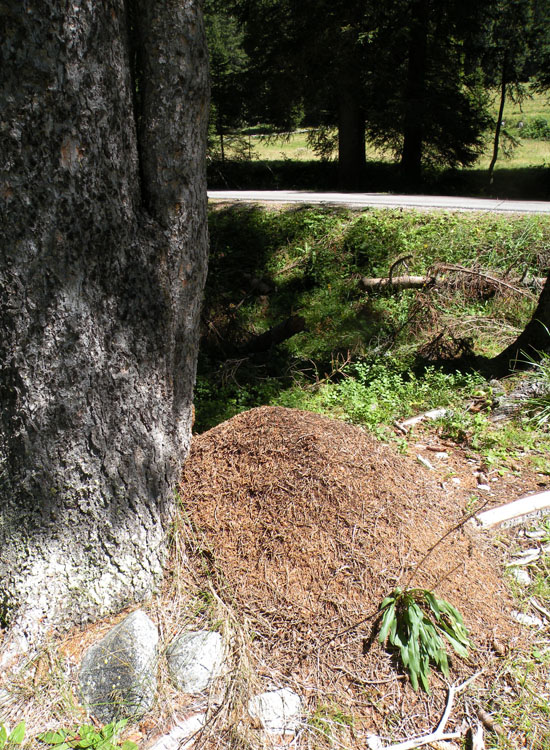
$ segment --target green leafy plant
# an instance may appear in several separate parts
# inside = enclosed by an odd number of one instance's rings
[[[22,743],[25,735],[25,721],[21,721],[10,733],[9,730],[3,723],[0,723],[0,750],[6,750]]]
[[[521,137],[525,138],[543,140],[550,140],[550,126],[548,122],[544,117],[539,116],[530,120],[522,126],[519,130]]]
[[[109,723],[99,730],[91,725],[83,725],[73,730],[60,729],[40,734],[37,739],[56,750],[70,750],[74,748],[90,748],[94,750],[138,750],[137,744],[128,740],[119,743],[118,736],[124,729],[128,721],[126,718],[118,721]]]
[[[402,664],[408,671],[413,689],[418,689],[419,681],[426,692],[430,693],[428,681],[431,663],[448,677],[449,669],[445,638],[459,656],[466,659],[471,643],[461,615],[452,605],[424,589],[402,589],[398,587],[389,596],[384,599],[380,607],[382,618],[379,639],[381,643],[388,642],[398,650]]]

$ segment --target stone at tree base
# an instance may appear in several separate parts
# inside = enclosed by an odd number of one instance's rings
[[[302,711],[302,703],[300,698],[295,692],[288,688],[268,691],[254,697],[249,701],[248,710],[251,717],[259,721],[263,729],[270,733],[285,734],[294,733],[298,728]]]
[[[79,676],[80,689],[85,707],[102,722],[107,723],[119,718],[141,716],[152,707],[156,692],[156,678],[158,631],[155,625],[143,611],[138,610],[129,615],[102,639],[88,649],[83,658]]]
[[[201,730],[205,724],[205,714],[197,714],[177,723],[169,733],[157,740],[150,750],[185,750],[193,744],[195,734]]]
[[[218,632],[204,631],[189,631],[176,638],[168,648],[166,654],[169,671],[174,682],[178,689],[188,693],[198,693],[206,689],[212,680],[220,674],[223,665],[224,655],[223,639]]]

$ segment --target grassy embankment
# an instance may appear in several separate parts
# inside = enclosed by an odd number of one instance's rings
[[[461,274],[454,274],[444,289],[365,293],[358,280],[362,276],[385,276],[397,258],[408,256],[395,273],[425,274],[437,263],[450,263],[483,270],[512,279],[525,273],[542,277],[549,265],[550,217],[512,216],[365,210],[361,212],[304,208],[277,211],[238,207],[210,212],[211,258],[204,313],[204,327],[197,390],[197,428],[203,430],[241,410],[265,403],[309,408],[374,427],[457,398],[462,388],[471,389],[479,379],[475,376],[444,376],[432,367],[421,377],[411,373],[418,364],[418,353],[429,353],[430,343],[446,331],[432,351],[471,346],[477,355],[493,356],[515,337],[532,313],[537,294],[526,296],[503,288],[499,290]],[[292,315],[303,316],[306,328],[269,351],[250,353],[247,348],[250,338],[280,323]]]
[[[485,467],[490,475],[518,477],[528,473],[544,487],[550,474],[550,399],[526,406],[513,420],[495,424],[488,419],[495,386],[474,371],[464,374],[428,364],[429,357],[471,351],[480,356],[493,357],[515,338],[533,312],[538,290],[521,287],[523,294],[469,275],[449,274],[449,285],[437,289],[364,292],[358,280],[363,276],[386,276],[396,260],[395,273],[427,274],[438,264],[462,265],[518,285],[519,276],[545,277],[550,266],[550,217],[364,210],[359,212],[313,208],[270,210],[254,207],[213,208],[210,215],[211,261],[203,318],[203,335],[196,392],[196,430],[202,431],[243,410],[266,403],[312,410],[360,425],[414,457],[413,443],[394,428],[394,421],[444,405],[448,412],[430,428],[441,438],[461,447],[467,460]],[[509,750],[518,740],[535,750],[550,750],[550,716],[547,693],[550,642],[544,632],[535,634],[530,649],[511,652],[505,658],[490,696],[492,719],[505,731],[487,735],[487,747]],[[549,141],[524,137],[509,159],[498,162],[493,193],[504,197],[546,198]],[[295,186],[327,188],[334,175],[318,161],[309,162],[313,183],[304,179],[299,160],[311,159],[303,133],[293,135],[288,143],[259,143],[257,150],[263,159],[283,158],[280,171],[274,162],[257,162],[255,175],[281,187],[290,174]],[[545,552],[529,568],[531,583],[525,588],[512,581],[519,611],[532,613],[532,600],[550,610],[549,557]],[[488,194],[486,178],[490,147],[474,168],[431,184],[434,189],[449,184],[448,192]],[[249,352],[249,340],[294,315],[303,316],[305,329],[267,351]],[[536,117],[550,118],[550,107],[541,97],[524,102],[522,111],[510,104],[505,115],[506,127],[518,137],[517,122],[532,123]],[[374,189],[392,189],[392,164],[380,162],[371,171]],[[550,541],[550,523],[537,525],[540,546]],[[550,357],[538,369],[538,375],[550,383]],[[512,375],[502,383],[507,391],[513,389],[520,376]],[[473,412],[468,406],[473,400],[487,407]]]
[[[273,210],[257,207],[213,208],[210,218],[212,254],[203,318],[203,337],[196,394],[196,428],[199,432],[245,409],[264,404],[303,408],[359,424],[414,458],[414,442],[394,429],[394,421],[443,405],[448,412],[430,428],[442,439],[458,446],[467,460],[486,467],[491,476],[532,476],[534,485],[546,486],[550,470],[550,400],[523,410],[516,419],[494,425],[489,418],[494,385],[475,373],[450,373],[426,364],[421,355],[452,353],[471,347],[477,355],[493,356],[515,337],[532,314],[538,292],[529,297],[461,274],[451,275],[449,285],[440,289],[365,293],[358,282],[361,276],[385,276],[396,259],[408,257],[395,271],[423,274],[439,262],[480,269],[511,282],[524,274],[540,277],[550,266],[550,217],[365,210],[358,212],[312,208]],[[535,750],[549,750],[550,729],[548,705],[542,698],[550,657],[550,641],[543,634],[534,639],[532,651],[514,651],[502,662],[502,675],[490,695],[494,720]],[[533,596],[545,608],[550,608],[549,555],[544,555],[530,567],[532,583],[528,588],[516,586],[519,610],[529,613]],[[269,351],[247,352],[249,339],[273,327],[291,315],[302,315],[306,328]],[[491,733],[488,746],[504,750],[512,748],[506,734]],[[550,361],[548,357],[539,371],[550,383]],[[490,408],[475,412],[467,406],[474,399]],[[518,375],[503,382],[507,390],[514,388]],[[550,541],[550,524],[542,526],[545,541]]]

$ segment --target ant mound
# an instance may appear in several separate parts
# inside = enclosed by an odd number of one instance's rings
[[[393,657],[376,641],[377,611],[383,598],[397,586],[429,588],[460,610],[475,646],[467,663],[451,656],[451,679],[464,679],[483,665],[490,672],[490,643],[497,639],[508,642],[515,631],[509,615],[511,603],[499,573],[502,564],[488,537],[462,521],[467,514],[455,495],[437,484],[426,469],[355,426],[307,412],[276,407],[261,407],[241,414],[195,438],[185,467],[181,489],[182,502],[196,536],[197,570],[209,567],[208,576],[254,634],[251,646],[263,675],[270,675],[270,685],[290,684],[311,700],[313,711],[319,703],[337,705],[354,716],[354,729],[381,731],[387,717],[415,711],[415,730],[429,728],[445,701],[445,680],[432,674],[433,698],[413,692]]]

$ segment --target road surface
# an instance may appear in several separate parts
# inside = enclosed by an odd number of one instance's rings
[[[209,199],[215,201],[230,201],[292,203],[338,205],[355,208],[368,207],[402,208],[422,210],[481,211],[507,213],[550,214],[550,202],[540,201],[523,201],[446,196],[404,195],[395,195],[383,193],[329,193],[281,190],[273,191],[259,190],[228,191],[224,190],[208,190]]]

